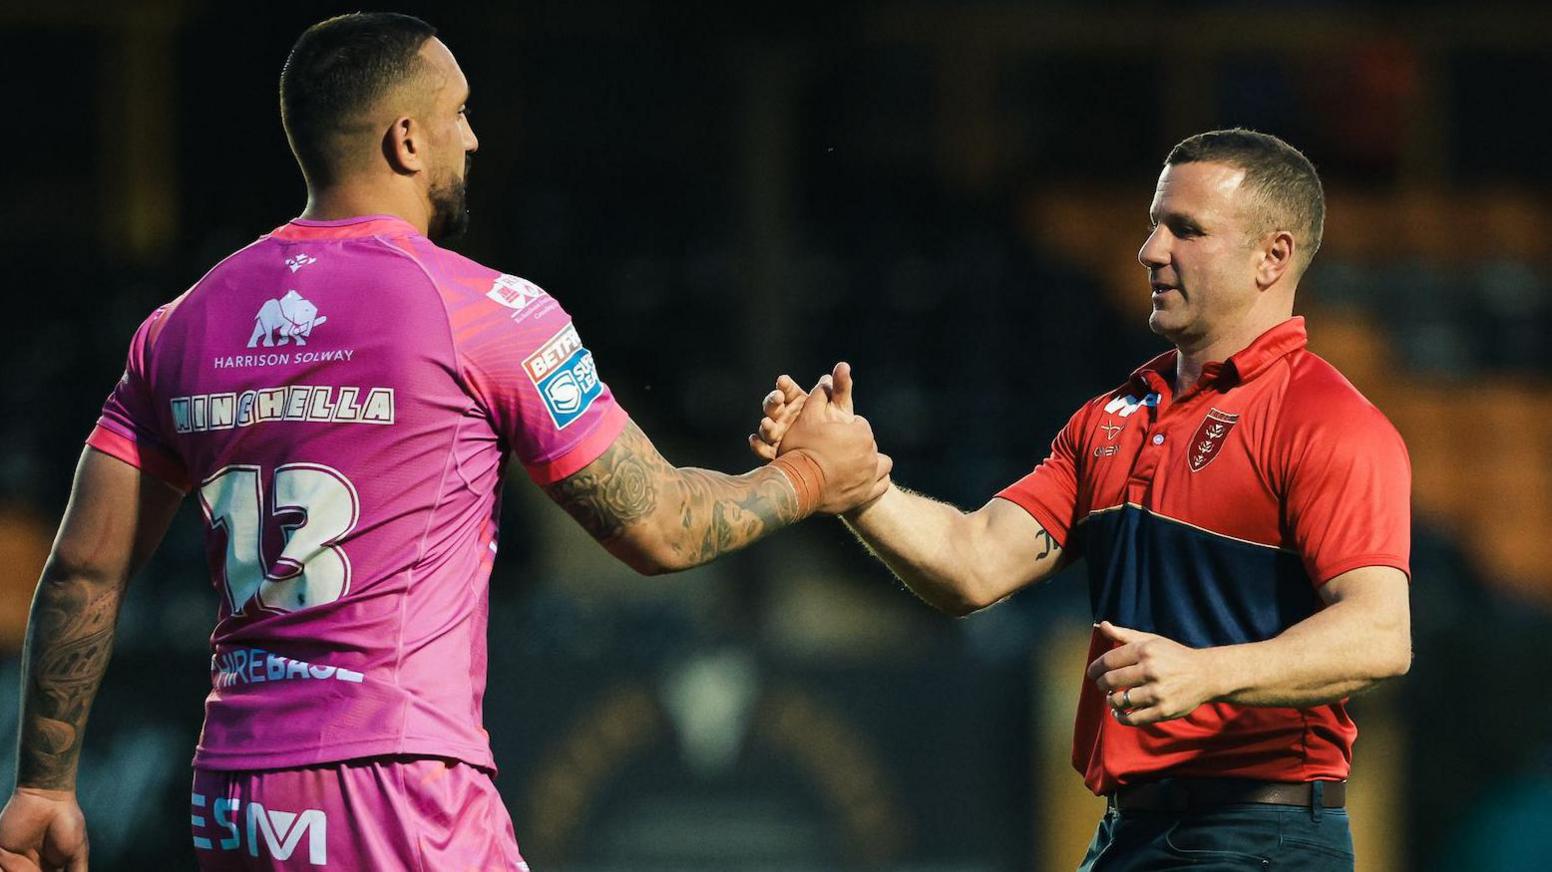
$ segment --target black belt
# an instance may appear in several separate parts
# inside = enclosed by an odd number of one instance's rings
[[[1134,810],[1183,812],[1215,806],[1242,803],[1313,807],[1315,793],[1312,784],[1321,785],[1321,805],[1325,808],[1341,808],[1345,806],[1346,781],[1330,781],[1293,783],[1230,779],[1174,778],[1122,787],[1107,797],[1110,806],[1121,811]]]

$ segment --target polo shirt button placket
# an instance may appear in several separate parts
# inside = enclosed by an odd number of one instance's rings
[[[1125,486],[1124,497],[1125,502],[1143,506],[1155,472],[1159,465],[1158,453],[1165,439],[1161,431],[1164,426],[1164,421],[1173,405],[1173,400],[1167,394],[1168,389],[1161,379],[1156,377],[1143,381],[1142,389],[1158,398],[1140,411],[1148,422],[1144,430],[1144,442],[1135,455]]]
[[[1147,437],[1142,449],[1138,454],[1128,479],[1125,498],[1127,502],[1142,505],[1156,469],[1159,464],[1157,449],[1163,446],[1166,436],[1161,432],[1154,432],[1151,436]],[[1151,429],[1155,430],[1161,425],[1156,421]]]

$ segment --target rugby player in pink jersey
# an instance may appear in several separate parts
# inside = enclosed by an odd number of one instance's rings
[[[887,489],[889,467],[864,420],[847,413],[847,393],[822,384],[783,444],[796,450],[742,476],[670,465],[614,399],[561,303],[537,287],[437,246],[465,223],[464,182],[477,142],[464,112],[469,83],[431,26],[409,16],[355,13],[312,26],[295,45],[280,79],[283,120],[310,194],[304,214],[223,260],[183,295],[153,312],[132,338],[126,369],[88,440],[55,545],[40,581],[29,626],[17,788],[0,816],[0,868],[85,870],[87,831],[73,788],[85,721],[112,647],[114,624],[127,581],[158,543],[183,496],[196,498],[206,519],[209,565],[222,602],[212,641],[212,685],[194,765],[191,814],[193,848],[201,869],[525,869],[508,815],[491,783],[493,763],[481,713],[486,674],[487,584],[496,546],[500,487],[510,457],[616,557],[648,575],[698,566],[816,512],[834,514],[862,505]]]

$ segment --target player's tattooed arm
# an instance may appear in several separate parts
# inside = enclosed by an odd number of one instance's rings
[[[548,487],[546,492],[601,544],[638,571],[651,574],[691,568],[743,547],[801,518],[798,494],[788,477],[776,468],[764,467],[738,476],[697,468],[678,468],[669,463],[634,423],[628,423],[620,436],[596,461],[569,477]]]
[[[46,572],[32,606],[24,658],[25,685],[17,777],[18,785],[49,789],[72,789],[89,709],[109,660],[123,587],[74,578],[51,577]]]
[[[17,776],[17,787],[72,791],[88,713],[110,658],[118,610],[129,579],[157,546],[182,498],[181,493],[116,458],[87,448],[78,467],[68,507],[34,597],[23,655],[23,691]]]

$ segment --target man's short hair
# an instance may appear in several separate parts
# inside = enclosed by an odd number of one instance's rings
[[[1319,248],[1322,240],[1325,209],[1323,188],[1315,167],[1303,153],[1276,136],[1242,128],[1208,131],[1189,137],[1175,146],[1166,158],[1165,166],[1199,162],[1219,163],[1243,170],[1246,174],[1243,183],[1255,196],[1260,226],[1254,228],[1258,235],[1275,230],[1288,230],[1295,234],[1300,250],[1301,272]]]
[[[310,184],[321,185],[333,182],[344,158],[340,151],[354,133],[364,132],[362,115],[394,88],[413,77],[423,66],[418,51],[438,31],[422,19],[395,13],[352,13],[331,18],[308,27],[293,46],[280,76],[280,99],[283,125],[296,158]]]

